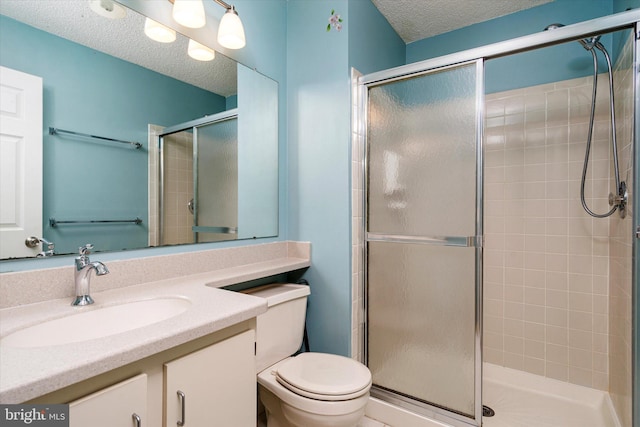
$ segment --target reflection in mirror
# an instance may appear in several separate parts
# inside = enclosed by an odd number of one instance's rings
[[[175,125],[237,109],[237,189],[235,197],[227,195],[214,197],[219,207],[229,202],[236,205],[237,234],[226,233],[213,240],[277,236],[277,83],[217,53],[211,62],[197,62],[187,55],[188,39],[178,34],[174,43],[158,43],[144,36],[144,17],[127,8],[125,19],[111,20],[95,14],[84,0],[3,0],[0,19],[0,65],[43,78],[42,144],[43,150],[42,214],[39,233],[32,235],[55,243],[55,254],[75,253],[78,247],[90,242],[99,251],[132,249],[159,245],[159,198],[151,186],[158,178],[158,134]],[[123,144],[111,144],[102,140],[66,134],[48,135],[49,126],[90,135],[143,143],[136,151]],[[186,206],[193,195],[194,178],[173,182],[169,176],[167,183],[177,189],[176,199]],[[193,235],[197,222],[186,227],[190,232],[190,243],[208,240]],[[2,253],[2,258],[34,256],[42,249],[35,246],[27,256]],[[94,221],[127,220],[137,218],[143,221],[118,223]],[[212,187],[206,184],[199,192],[207,193]],[[200,169],[214,169],[209,165],[202,165]],[[85,221],[81,223],[64,223],[60,221]],[[167,244],[187,243],[167,240]],[[224,227],[233,228],[225,219]]]
[[[166,129],[160,135],[160,201],[158,235],[160,244],[179,244],[228,240],[237,238],[238,186],[238,167],[237,108],[190,123]],[[187,191],[180,190],[181,183],[186,183]]]

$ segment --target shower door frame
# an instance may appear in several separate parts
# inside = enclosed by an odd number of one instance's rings
[[[632,286],[636,285],[632,288],[632,311],[631,315],[632,325],[632,360],[636,362],[632,368],[632,422],[634,427],[640,426],[640,366],[638,361],[640,357],[640,306],[640,289],[638,283],[640,279],[640,198],[636,197],[640,185],[640,136],[638,131],[640,127],[640,42],[640,22],[636,22],[634,30],[635,41],[634,52],[634,77],[633,81],[634,101],[634,153],[633,182],[633,229],[635,233],[632,248],[633,263],[632,268]]]
[[[476,61],[483,63],[487,60],[619,30],[630,29],[634,32],[636,58],[634,64],[635,130],[640,126],[640,101],[638,89],[640,82],[638,59],[640,31],[640,10],[631,10],[566,26],[550,31],[546,31],[435,58],[357,77],[357,131],[359,142],[363,148],[363,166],[361,172],[363,186],[361,215],[364,220],[361,227],[361,241],[357,242],[362,256],[363,273],[360,285],[363,290],[363,333],[360,338],[363,350],[363,362],[367,362],[367,294],[366,290],[367,264],[367,179],[368,173],[367,152],[368,88],[425,74],[436,70]],[[482,242],[482,233],[476,261],[476,351],[475,420],[436,406],[408,400],[399,395],[373,387],[371,395],[387,402],[433,419],[445,421],[454,426],[480,426],[482,421]],[[482,231],[482,146],[483,126],[479,126],[477,145],[478,155],[477,220]],[[638,131],[635,131],[633,140],[635,157],[634,170],[634,189],[640,188]],[[640,234],[636,234],[633,244],[633,254],[635,261],[633,271],[633,284],[640,278],[640,261],[637,256]],[[634,288],[632,314],[634,328],[639,323],[638,306],[640,302],[640,292]],[[477,121],[482,124],[484,113],[484,92],[477,95]],[[632,361],[640,355],[640,328],[634,331]],[[634,398],[640,395],[640,370],[634,368],[632,392]],[[633,229],[640,233],[640,202],[636,198]],[[640,404],[633,398],[635,426],[640,427]],[[484,90],[484,70],[481,66],[478,86]]]
[[[365,160],[363,183],[364,187],[363,215],[364,257],[365,281],[367,276],[367,242],[387,242],[421,244],[440,246],[452,246],[460,248],[475,248],[475,292],[474,357],[475,362],[474,371],[474,418],[472,419],[460,413],[403,396],[375,385],[372,386],[371,395],[404,408],[441,420],[445,420],[453,426],[480,426],[482,418],[481,382],[482,338],[482,265],[483,206],[482,151],[484,111],[484,59],[477,59],[431,68],[405,76],[395,77],[365,84],[360,94],[361,104],[364,108],[360,117],[366,117],[368,101],[367,89],[381,85],[415,77],[428,76],[433,73],[444,72],[466,66],[475,67],[475,109],[476,113],[475,124],[475,162],[476,172],[475,195],[475,232],[473,236],[416,236],[376,235],[368,232],[367,215],[368,210],[367,195],[368,162]],[[367,127],[365,118],[362,129],[364,137],[363,146],[365,150],[364,158],[367,159]],[[368,361],[368,342],[363,345],[365,362]],[[365,290],[365,312],[366,314],[367,294]],[[365,337],[367,334],[367,324],[365,320]]]

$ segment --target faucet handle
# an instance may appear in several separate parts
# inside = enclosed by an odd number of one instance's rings
[[[79,248],[79,254],[82,256],[89,255],[94,247],[92,244],[89,243],[85,245],[80,247]]]

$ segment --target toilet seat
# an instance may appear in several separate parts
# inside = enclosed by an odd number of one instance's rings
[[[305,397],[323,401],[341,401],[354,399],[368,393],[372,381],[370,371],[362,364],[352,359],[342,356],[320,353],[302,353],[297,356],[291,358],[280,364],[273,372],[278,382],[292,392]]]

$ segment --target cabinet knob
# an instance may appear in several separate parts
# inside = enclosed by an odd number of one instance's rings
[[[179,390],[178,389],[177,394],[179,398],[181,407],[181,418],[182,419],[177,422],[177,426],[181,427],[185,425],[186,419],[185,421],[186,415],[185,417],[186,408],[185,410],[186,404],[186,398],[185,393]]]
[[[141,427],[141,418],[138,414],[134,413],[132,414],[132,418],[135,424],[135,427]]]

